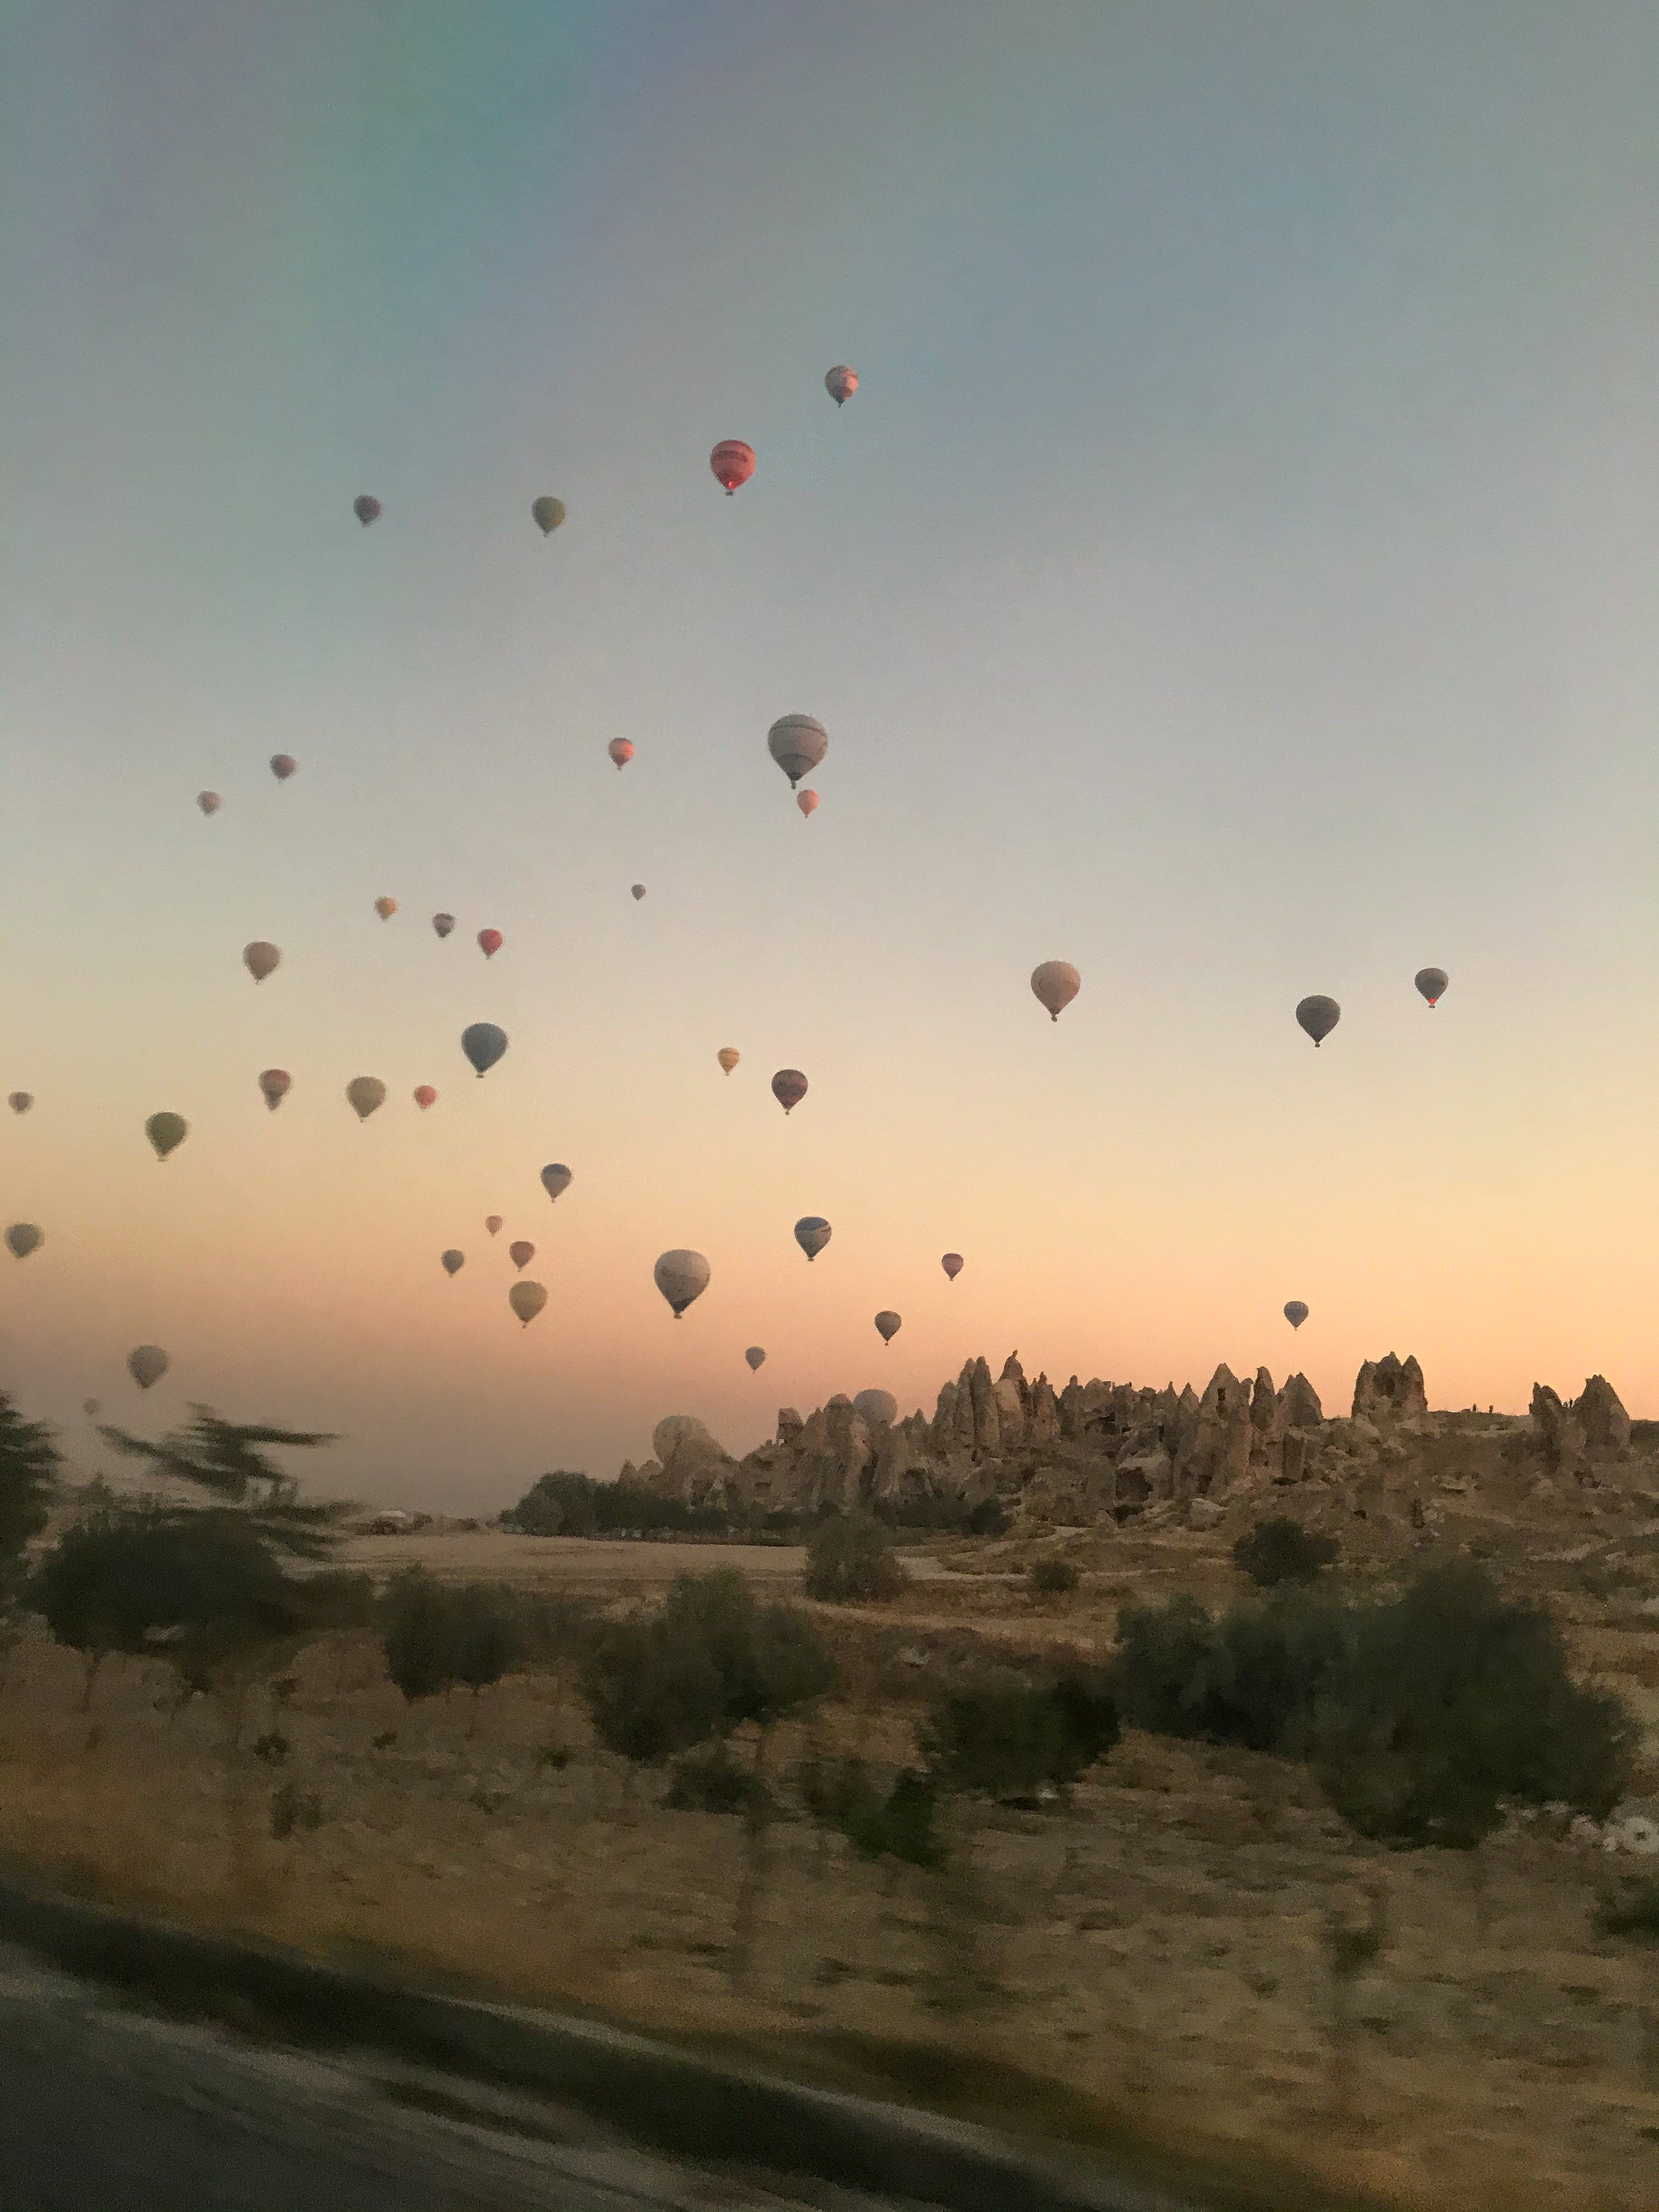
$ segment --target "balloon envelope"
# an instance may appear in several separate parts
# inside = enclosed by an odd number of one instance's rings
[[[799,1070],[785,1068],[777,1072],[772,1079],[771,1089],[787,1115],[806,1094],[809,1087],[807,1079]]]
[[[244,948],[243,961],[256,982],[261,981],[279,966],[281,957],[279,948],[267,941],[257,940],[250,943]]]
[[[469,1026],[462,1034],[461,1047],[465,1055],[480,1079],[502,1058],[508,1046],[505,1031],[490,1023],[477,1023]]]
[[[445,939],[452,933],[455,926],[455,918],[446,911],[434,915],[432,926],[440,939]]]
[[[16,1091],[9,1095],[8,1104],[15,1113],[20,1115],[27,1113],[33,1104],[33,1095],[22,1091]]]
[[[1317,1048],[1323,1038],[1334,1030],[1340,1018],[1340,1009],[1334,999],[1316,994],[1303,999],[1296,1006],[1296,1019]]]
[[[964,1264],[962,1255],[953,1252],[948,1252],[942,1256],[941,1266],[949,1279],[952,1280],[960,1273]]]
[[[1051,960],[1041,963],[1032,971],[1030,988],[1056,1023],[1060,1013],[1077,995],[1080,988],[1080,975],[1075,967],[1065,961]]]
[[[188,1125],[183,1117],[175,1113],[163,1111],[151,1115],[145,1123],[145,1132],[159,1159],[164,1161],[182,1142],[188,1133]]]
[[[170,1363],[167,1353],[160,1346],[142,1344],[130,1353],[127,1364],[130,1373],[141,1389],[147,1389],[166,1372]]]
[[[798,1243],[810,1261],[828,1244],[832,1233],[830,1224],[822,1217],[803,1217],[795,1223],[793,1234]]]
[[[444,1251],[441,1256],[441,1263],[447,1275],[453,1278],[465,1264],[465,1255],[459,1249],[452,1248]]]
[[[623,738],[617,738],[611,740],[606,750],[609,757],[619,771],[634,757],[635,747],[631,742]]]
[[[757,1371],[764,1363],[767,1355],[763,1347],[757,1346],[749,1347],[745,1352],[744,1357],[751,1371]]]
[[[270,1110],[276,1110],[291,1086],[291,1077],[288,1071],[279,1068],[270,1068],[261,1072],[258,1079],[259,1088]]]
[[[823,726],[812,716],[799,712],[782,716],[770,726],[768,737],[769,752],[795,787],[802,776],[818,766],[827,753],[828,736]]]
[[[1415,988],[1433,1008],[1439,996],[1443,994],[1449,985],[1449,976],[1443,969],[1430,967],[1419,971],[1414,978]]]
[[[563,1164],[553,1163],[544,1166],[540,1174],[540,1180],[550,1200],[555,1201],[571,1183],[573,1172]]]
[[[855,1409],[870,1425],[890,1425],[897,1416],[897,1401],[890,1392],[878,1387],[858,1391],[852,1401]]]
[[[4,1241],[15,1257],[20,1260],[26,1258],[44,1243],[44,1232],[35,1224],[28,1223],[17,1223],[9,1226],[4,1232]]]
[[[717,1054],[717,1060],[721,1068],[728,1076],[740,1061],[740,1054],[737,1048],[728,1047],[720,1048]]]
[[[531,512],[533,519],[545,537],[562,524],[566,518],[566,509],[562,501],[555,496],[544,495],[538,497],[532,503]]]
[[[756,455],[751,447],[741,440],[724,440],[716,444],[710,454],[710,469],[730,496],[752,476],[756,465]]]
[[[520,1272],[535,1255],[535,1246],[527,1241],[520,1240],[512,1243],[509,1248],[509,1255],[516,1270]]]
[[[359,521],[366,527],[373,524],[382,513],[381,502],[372,495],[364,494],[357,496],[353,501],[353,511]]]
[[[387,895],[375,898],[374,909],[382,920],[389,919],[398,909],[398,902]]]
[[[888,1310],[878,1313],[874,1318],[874,1325],[885,1343],[890,1343],[902,1326],[902,1318],[896,1312]]]
[[[501,931],[492,928],[486,928],[478,932],[477,941],[486,957],[490,957],[499,950],[504,940]]]
[[[677,1322],[691,1303],[706,1289],[712,1275],[709,1263],[702,1255],[684,1248],[664,1252],[654,1264],[653,1277],[657,1286],[669,1304]]]
[[[293,757],[280,753],[270,757],[270,766],[273,775],[278,781],[286,781],[295,774],[297,764]]]
[[[198,795],[197,804],[204,816],[210,817],[217,811],[222,803],[220,794],[211,791],[204,791]]]
[[[1305,1303],[1298,1300],[1293,1300],[1286,1303],[1283,1310],[1285,1317],[1294,1328],[1298,1328],[1308,1316],[1310,1309]]]
[[[819,805],[818,794],[813,790],[809,788],[798,793],[796,803],[804,817],[809,818]]]
[[[526,1327],[537,1316],[545,1305],[548,1295],[544,1287],[537,1281],[525,1279],[515,1283],[509,1289],[508,1302],[512,1310]]]
[[[642,900],[646,895],[647,888],[643,884],[636,883],[631,886],[631,896],[637,902]]]
[[[503,1224],[503,1218],[497,1214],[493,1214],[486,1218],[485,1225],[488,1231],[492,1237],[497,1234]]]
[[[436,1101],[438,1095],[434,1087],[428,1085],[422,1085],[416,1088],[413,1093],[414,1101],[422,1110],[428,1109]]]
[[[346,1085],[347,1098],[361,1121],[364,1121],[383,1103],[386,1094],[386,1086],[380,1079],[360,1075]]]
[[[860,380],[856,373],[847,365],[837,365],[827,372],[824,381],[828,392],[838,407],[856,392]]]

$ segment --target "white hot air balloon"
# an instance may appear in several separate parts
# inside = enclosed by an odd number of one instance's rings
[[[853,1399],[854,1407],[870,1425],[891,1425],[897,1415],[897,1402],[892,1393],[878,1387],[859,1391]]]
[[[1033,970],[1030,979],[1030,988],[1041,1004],[1050,1013],[1051,1020],[1057,1022],[1060,1014],[1077,995],[1080,988],[1081,978],[1076,968],[1066,961],[1052,960],[1042,963]]]
[[[702,1254],[684,1248],[664,1252],[654,1264],[653,1275],[656,1285],[669,1304],[676,1322],[708,1286],[712,1273],[708,1261]]]
[[[799,786],[801,777],[818,767],[826,755],[829,740],[824,726],[812,716],[803,714],[790,714],[775,721],[769,732],[768,746],[772,757],[787,775],[793,789]]]

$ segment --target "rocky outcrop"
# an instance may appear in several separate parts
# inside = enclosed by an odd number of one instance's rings
[[[1353,1419],[1369,1419],[1381,1433],[1401,1422],[1426,1419],[1428,1410],[1422,1370],[1414,1356],[1409,1356],[1402,1364],[1391,1351],[1382,1360],[1363,1364],[1356,1382],[1352,1413]]]
[[[1591,1459],[1616,1458],[1630,1446],[1632,1430],[1631,1419],[1614,1391],[1604,1377],[1598,1374],[1589,1376],[1573,1408],[1584,1435],[1586,1449]]]
[[[1582,1477],[1599,1463],[1618,1460],[1627,1449],[1631,1440],[1631,1419],[1610,1384],[1600,1374],[1589,1376],[1578,1398],[1565,1404],[1551,1387],[1534,1382],[1530,1409],[1533,1435],[1551,1472]]]

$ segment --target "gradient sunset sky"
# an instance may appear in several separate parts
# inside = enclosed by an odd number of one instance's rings
[[[555,1464],[608,1475],[675,1411],[746,1450],[793,1405],[880,1382],[924,1407],[967,1356],[1152,1384],[1298,1365],[1340,1413],[1363,1358],[1417,1352],[1433,1404],[1524,1407],[1534,1376],[1567,1392],[1601,1369],[1635,1413],[1659,1414],[1659,12],[1646,5],[1056,4],[356,0],[13,0],[0,39],[0,1085],[38,1103],[0,1121],[0,1213],[46,1232],[27,1262],[0,1255],[0,1381],[99,1463],[81,1401],[153,1432],[189,1403],[344,1432],[325,1485],[368,1499],[490,1511]],[[799,708],[830,732],[810,823],[764,749],[769,724]],[[661,1249],[704,1251],[713,1285],[677,1327],[651,1280]],[[1076,963],[1083,993],[1052,1026],[1026,980],[1043,958]],[[721,436],[755,445],[756,477],[727,501],[706,460]],[[507,1310],[515,1235],[550,1302],[527,1331]],[[470,1021],[501,1022],[512,1048],[479,1083],[458,1048]],[[1310,992],[1341,1000],[1340,1027],[1316,1054],[1292,1017]],[[141,1397],[123,1364],[137,1342],[166,1346],[172,1371]],[[388,1103],[360,1127],[343,1096],[356,1073],[384,1078]],[[142,1128],[163,1107],[192,1128],[163,1167]],[[787,1121],[767,1086],[788,1065],[812,1086]],[[791,1237],[804,1213],[835,1225],[811,1267]],[[284,959],[256,988],[240,954],[260,937]],[[570,518],[544,544],[527,507],[546,491]],[[863,385],[837,411],[822,377],[845,361]],[[1431,1013],[1411,982],[1431,962],[1452,983]],[[255,1078],[276,1063],[295,1088],[269,1115]],[[549,1159],[574,1170],[556,1208],[537,1182]]]

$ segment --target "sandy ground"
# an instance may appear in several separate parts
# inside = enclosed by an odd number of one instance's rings
[[[1261,2202],[1281,2209],[1341,2201],[1455,2212],[1649,2212],[1659,2200],[1659,1956],[1595,1935],[1590,1910],[1613,1866],[1601,1852],[1536,1823],[1512,1826],[1477,1855],[1391,1854],[1350,1836],[1301,1771],[1274,1760],[1131,1735],[1060,1811],[982,1815],[953,1880],[869,1866],[798,1818],[776,1826],[750,1982],[732,1987],[732,1932],[744,1853],[736,1821],[659,1808],[659,1786],[596,1750],[570,1683],[544,1674],[513,1678],[481,1698],[406,1707],[366,1638],[331,1638],[301,1656],[289,1702],[251,1715],[248,1738],[276,1726],[290,1746],[279,1768],[226,1753],[222,1717],[209,1699],[173,1712],[171,1674],[159,1662],[111,1665],[83,1715],[80,1662],[37,1638],[12,1656],[0,1700],[0,1848],[96,1893],[346,1956],[375,1954],[523,1996],[590,2007],[661,2032],[738,2045],[826,2078],[941,2100],[966,2112],[1273,2177]],[[841,1691],[817,1725],[823,1739],[903,1760],[927,1699],[988,1647],[1105,1652],[1125,1598],[1185,1586],[1213,1598],[1236,1590],[1221,1534],[1066,1538],[1091,1571],[1076,1596],[1035,1603],[1012,1579],[1010,1547],[937,1545],[912,1589],[890,1608],[817,1609],[844,1662]],[[348,1560],[382,1573],[416,1559],[453,1577],[497,1577],[626,1604],[678,1571],[732,1562],[773,1589],[793,1584],[800,1555],[776,1548],[535,1540],[487,1534],[355,1540]],[[1558,1563],[1543,1559],[1535,1530],[1511,1529],[1565,1611],[1580,1656],[1659,1721],[1659,1536],[1626,1517]],[[1328,1923],[1383,1916],[1378,1958],[1346,1991],[1332,1977]],[[285,1784],[316,1803],[316,1827],[272,1838],[270,1801]],[[786,1730],[774,1767],[786,1780],[806,1740]]]

